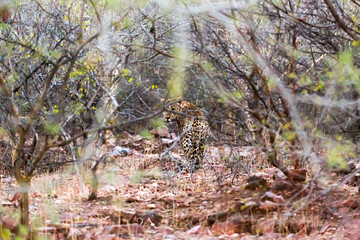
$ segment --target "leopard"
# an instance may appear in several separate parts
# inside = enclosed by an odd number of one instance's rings
[[[188,170],[194,171],[200,168],[204,155],[205,147],[209,140],[209,132],[210,130],[208,122],[206,120],[204,111],[195,105],[185,100],[173,99],[161,99],[162,103],[164,104],[165,110],[163,113],[165,123],[176,122],[179,131],[180,139],[180,143],[183,150],[188,161],[189,161]]]

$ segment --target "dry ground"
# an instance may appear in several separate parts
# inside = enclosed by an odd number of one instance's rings
[[[167,171],[161,170],[164,165],[159,162],[159,155],[135,153],[127,157],[118,157],[113,162],[102,166],[98,172],[100,183],[97,200],[87,201],[91,180],[91,173],[83,169],[79,176],[72,166],[54,173],[43,174],[33,178],[30,196],[31,223],[40,239],[90,239],[360,239],[360,216],[359,199],[357,187],[338,183],[339,175],[331,174],[324,178],[302,182],[291,182],[275,169],[268,167],[252,173],[234,175],[227,166],[231,165],[220,160],[219,149],[212,148],[203,168],[192,174],[183,172],[179,173],[172,171],[168,167]],[[0,195],[2,227],[16,231],[15,221],[18,215],[18,194],[16,194],[16,184],[12,178],[3,178],[1,182]],[[249,149],[239,149],[240,155],[249,156],[249,152],[243,153]]]

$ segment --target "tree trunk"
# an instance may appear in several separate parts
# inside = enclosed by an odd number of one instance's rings
[[[21,203],[20,205],[21,209],[21,213],[20,224],[27,229],[29,229],[29,196],[30,186],[30,182],[28,182],[24,181],[21,186],[21,195],[22,193],[21,199]]]
[[[24,166],[24,162],[21,158],[21,156],[20,156],[18,157],[17,157],[13,164],[14,168],[14,173],[17,183],[20,185],[21,189],[21,198],[20,207],[21,213],[20,224],[24,227],[29,230],[28,228],[29,226],[29,196],[28,194],[30,190],[30,184],[31,182],[29,177],[25,177],[21,172],[22,167]]]

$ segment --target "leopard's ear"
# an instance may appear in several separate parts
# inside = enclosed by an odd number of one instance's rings
[[[181,109],[182,108],[186,108],[190,106],[190,103],[186,101],[181,101],[180,104]]]
[[[160,100],[161,103],[164,103],[165,101],[164,97],[163,99],[162,97]]]

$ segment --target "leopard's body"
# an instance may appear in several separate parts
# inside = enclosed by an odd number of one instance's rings
[[[180,136],[180,142],[186,156],[186,157],[195,168],[199,168],[199,167],[204,155],[205,146],[207,142],[209,135],[209,127],[208,123],[205,119],[204,112],[198,107],[187,101],[183,100],[161,100],[164,102],[166,110],[163,114],[164,116],[164,120],[167,122],[175,121],[177,124]]]

